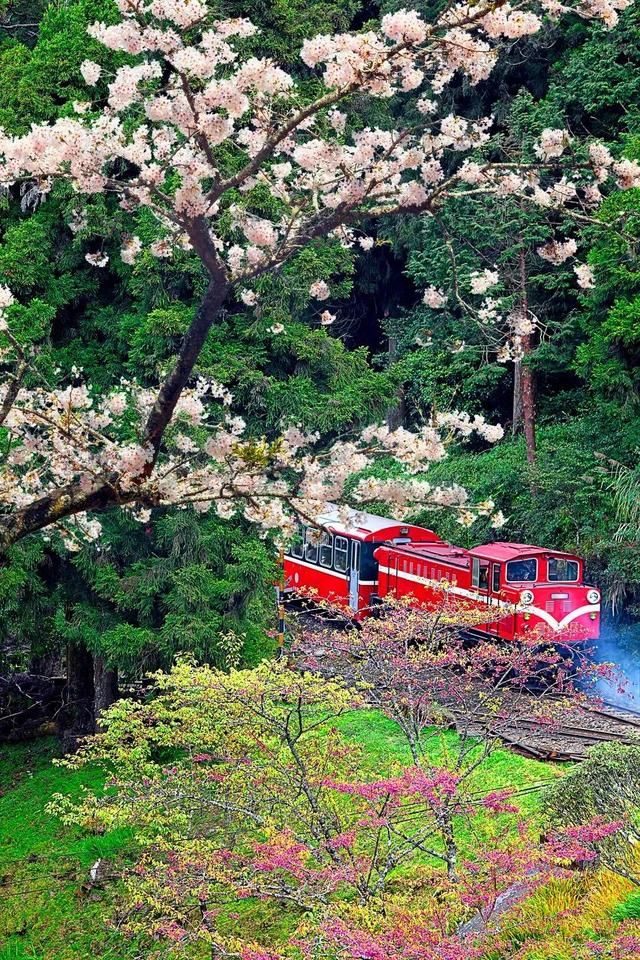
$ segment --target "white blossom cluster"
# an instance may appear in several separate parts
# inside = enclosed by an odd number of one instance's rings
[[[446,456],[446,444],[454,435],[466,439],[474,432],[493,444],[502,437],[502,428],[464,413],[440,415],[436,423],[414,431],[382,425],[367,427],[359,436],[323,447],[320,436],[291,426],[274,440],[247,437],[244,420],[230,411],[234,399],[226,387],[210,379],[200,378],[194,387],[183,391],[177,402],[171,429],[159,456],[148,442],[129,439],[132,419],[142,430],[156,399],[154,391],[124,379],[108,394],[100,397],[84,379],[82,369],[72,369],[72,382],[52,388],[20,388],[2,426],[8,431],[8,453],[0,467],[0,513],[20,509],[61,488],[76,487],[86,494],[108,481],[121,504],[133,507],[133,515],[144,523],[152,506],[190,506],[200,512],[214,509],[224,518],[240,511],[266,534],[270,531],[285,538],[293,533],[298,516],[313,518],[322,513],[328,503],[343,500],[348,479],[372,466],[379,457],[392,457],[405,468],[406,478],[382,483],[373,479],[361,480],[355,492],[359,500],[386,498],[390,510],[401,517],[411,506],[468,507],[466,494],[460,487],[432,488],[417,476]],[[100,534],[100,523],[83,515],[59,526],[70,550]],[[9,289],[0,286],[0,315],[15,302]],[[10,386],[0,387],[0,406]]]
[[[432,212],[449,197],[481,192],[518,198],[550,208],[596,207],[606,182],[622,189],[640,185],[640,165],[635,161],[613,159],[605,147],[593,143],[579,176],[571,162],[572,139],[563,131],[543,130],[538,149],[539,163],[523,171],[510,163],[465,161],[464,154],[488,143],[493,118],[468,119],[449,113],[443,93],[456,76],[475,84],[489,77],[502,43],[536,33],[544,16],[568,11],[612,25],[630,0],[550,0],[496,5],[490,0],[449,3],[428,22],[414,10],[403,9],[384,15],[377,29],[312,37],[302,44],[301,61],[325,87],[315,101],[308,102],[308,86],[272,61],[247,52],[243,41],[257,31],[245,18],[219,19],[214,4],[200,0],[116,0],[120,21],[92,24],[88,33],[107,48],[128,55],[113,75],[88,59],[79,68],[89,90],[72,115],[36,125],[18,137],[0,130],[0,188],[24,181],[44,197],[58,179],[70,182],[78,200],[102,194],[116,195],[124,212],[150,211],[155,217],[159,236],[149,244],[149,254],[164,260],[182,249],[195,251],[216,290],[256,307],[253,279],[278,269],[310,241],[327,236],[370,251],[374,240],[357,235],[362,220],[387,214]],[[265,529],[286,529],[293,509],[340,498],[346,478],[380,452],[396,456],[412,475],[443,454],[441,427],[461,436],[471,428],[491,442],[502,429],[460,416],[414,433],[376,429],[357,441],[338,443],[321,455],[314,447],[245,439],[243,424],[225,410],[224,388],[208,382],[183,389],[163,444],[133,443],[119,420],[133,410],[141,427],[158,398],[158,392],[123,382],[101,398],[80,378],[64,388],[20,389],[4,422],[12,440],[0,479],[0,499],[9,512],[69,484],[86,494],[108,479],[116,502],[149,505],[188,502],[226,514],[238,505]],[[387,98],[395,94],[414,97],[423,122],[418,129],[383,129],[350,123],[350,106],[362,96]],[[559,264],[575,253],[575,240],[552,240],[540,249],[541,256]],[[145,248],[141,238],[131,232],[121,238],[120,258],[132,268]],[[468,278],[472,294],[482,296],[499,282],[496,270],[483,270]],[[273,197],[272,216],[251,209],[254,187]],[[332,296],[328,283],[320,278],[310,284],[309,295],[321,304]],[[110,251],[88,249],[85,260],[100,270],[109,266]],[[430,287],[424,301],[432,310],[445,306],[445,291]],[[72,215],[70,227],[81,241],[87,220],[81,207]],[[336,317],[329,309],[319,312],[319,323],[328,327]],[[211,436],[200,446],[197,427],[207,424]],[[0,324],[7,323],[2,302],[9,295],[0,290]],[[0,390],[0,400],[11,400],[7,383]],[[269,330],[276,336],[286,332],[277,322]]]

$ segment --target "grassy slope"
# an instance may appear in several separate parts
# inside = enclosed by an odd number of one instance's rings
[[[97,786],[100,775],[95,770],[70,771],[53,766],[50,761],[56,752],[56,742],[50,740],[0,749],[0,960],[77,960],[92,957],[127,959],[141,956],[138,950],[106,926],[106,919],[113,914],[115,893],[113,886],[83,890],[91,866],[100,857],[111,860],[126,857],[128,842],[124,833],[112,833],[103,837],[89,836],[64,826],[44,811],[53,792],[76,794],[84,787]],[[364,777],[380,775],[397,765],[409,763],[408,751],[395,725],[375,711],[356,711],[341,718],[336,724],[345,736],[359,741],[365,749]],[[557,769],[504,751],[497,751],[477,776],[473,786],[480,791],[539,782],[557,774]],[[447,733],[433,740],[435,758],[454,743],[455,734]],[[533,811],[535,794],[522,800]]]
[[[46,739],[23,745],[0,746],[0,960],[77,960],[99,955],[106,958],[124,958],[123,942],[116,933],[105,928],[105,919],[112,911],[112,890],[82,890],[91,866],[99,857],[111,859],[126,855],[127,837],[119,831],[103,836],[86,835],[62,825],[44,809],[53,792],[77,795],[84,786],[91,788],[99,783],[100,774],[95,771],[70,771],[55,767],[50,761],[57,753],[57,741]]]

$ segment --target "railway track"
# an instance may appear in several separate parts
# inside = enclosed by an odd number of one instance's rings
[[[501,737],[505,743],[522,753],[542,760],[577,761],[585,759],[589,748],[600,743],[611,742],[640,745],[640,718],[634,715],[625,716],[623,711],[617,709],[615,713],[587,705],[571,711],[575,714],[581,712],[588,718],[597,718],[597,725],[586,725],[573,720],[569,723],[562,722],[554,726],[552,730],[545,732],[536,720],[519,719],[512,729],[504,731]]]
[[[451,723],[461,735],[474,736],[488,735],[500,740],[515,751],[536,759],[548,761],[580,761],[586,758],[588,749],[600,743],[615,742],[640,745],[640,711],[625,709],[609,702],[600,700],[570,706],[551,722],[534,715],[525,698],[520,697],[518,705],[502,724],[492,715],[485,714],[476,703],[469,703],[466,708],[458,703],[439,704],[451,716]],[[348,680],[351,671],[348,663],[338,665],[327,656],[327,651],[319,647],[314,651],[315,669],[328,675],[340,674]]]
[[[510,716],[503,726],[495,723],[495,718],[491,717],[485,719],[471,708],[469,713],[454,707],[451,711],[455,720],[455,725],[460,733],[483,735],[488,731],[513,749],[540,760],[577,761],[585,759],[589,748],[600,743],[611,742],[640,745],[640,714],[615,707],[607,710],[597,702],[570,706],[551,722],[527,714],[525,703],[523,712],[516,716]]]
[[[484,717],[471,709],[468,713],[458,707],[449,708],[459,733],[468,736],[480,736],[489,734],[518,752],[540,760],[577,761],[585,759],[589,748],[600,743],[611,742],[640,745],[640,717],[618,708],[613,712],[587,704],[569,708],[565,717],[550,722],[524,713],[509,717],[502,726],[496,723],[494,717]]]

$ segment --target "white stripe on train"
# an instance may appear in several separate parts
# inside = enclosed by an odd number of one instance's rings
[[[340,572],[309,562],[287,555],[286,560],[292,564],[298,565],[312,570],[318,572],[335,577],[346,583],[350,575],[350,571]],[[364,580],[358,579],[358,584],[364,586],[374,586],[379,582],[376,580]]]
[[[559,631],[568,626],[572,621],[585,614],[595,612],[600,613],[600,604],[591,604],[580,607],[570,612],[560,622],[547,611],[532,605],[514,604],[489,596],[483,595],[471,590],[455,586],[448,586],[446,591],[455,595],[469,598],[486,604],[514,610],[521,613],[525,612],[535,615],[547,623],[552,629]],[[387,566],[379,565],[379,571],[388,575],[395,575],[401,579],[410,581],[435,589],[442,589],[442,582],[421,577],[391,568]]]

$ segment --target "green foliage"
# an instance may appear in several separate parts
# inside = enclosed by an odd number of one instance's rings
[[[0,960],[17,960],[54,956],[60,960],[85,960],[89,956],[107,960],[151,957],[136,941],[127,941],[108,923],[115,914],[120,887],[112,878],[88,891],[77,893],[88,877],[89,869],[99,857],[106,858],[107,869],[118,876],[128,864],[136,843],[125,831],[117,830],[99,834],[85,827],[65,826],[44,809],[54,792],[78,798],[83,787],[96,792],[103,782],[100,771],[88,766],[76,771],[51,765],[51,758],[60,754],[56,741],[41,740],[34,743],[0,748],[0,870],[5,879],[0,914]],[[348,742],[362,747],[363,770],[371,777],[409,763],[408,749],[394,724],[375,711],[352,711],[335,719],[335,725]],[[479,788],[483,790],[500,789],[509,784],[525,785],[552,775],[555,769],[504,751],[496,751]],[[246,914],[253,931],[251,937],[282,944],[288,941],[293,927],[281,907],[269,910],[266,905],[240,901],[229,912]],[[234,926],[234,920],[221,916],[218,921],[227,933]],[[537,800],[534,792],[530,799],[532,813]]]
[[[615,872],[639,885],[640,879],[634,849],[640,837],[640,746],[607,743],[591,748],[587,760],[571,769],[567,775],[548,789],[543,798],[545,813],[553,825],[570,826],[589,823],[596,817],[601,817],[608,822],[619,822],[624,825],[624,829],[600,842],[598,848],[601,862]]]
[[[282,425],[300,424],[329,438],[382,418],[401,395],[407,420],[420,423],[435,410],[462,408],[509,426],[512,417],[513,365],[496,363],[491,330],[482,329],[454,298],[444,310],[428,310],[419,294],[429,283],[467,295],[470,270],[497,265],[502,278],[498,292],[514,303],[524,254],[529,305],[545,329],[526,361],[535,373],[538,398],[538,463],[534,472],[527,466],[522,439],[508,440],[494,449],[462,448],[432,472],[433,482],[463,482],[474,500],[492,498],[510,519],[501,536],[574,549],[588,558],[592,577],[602,583],[610,600],[634,602],[640,594],[639,551],[615,536],[621,523],[607,486],[607,463],[595,453],[632,467],[637,459],[640,344],[639,190],[611,195],[579,236],[578,256],[595,270],[595,289],[578,291],[571,263],[553,269],[534,252],[539,245],[568,226],[556,212],[527,209],[509,198],[451,200],[438,220],[425,217],[383,226],[370,255],[332,241],[311,243],[277,274],[257,279],[258,307],[249,311],[238,297],[208,337],[196,370],[227,385],[253,435],[274,435]],[[233,657],[241,636],[244,659],[258,659],[269,647],[264,631],[273,621],[271,548],[248,535],[243,523],[153,516],[150,533],[126,520],[107,519],[102,554],[86,551],[73,561],[48,546],[21,545],[0,573],[0,611],[15,638],[14,662],[27,662],[30,654],[80,641],[131,672],[168,660],[186,647],[220,664]],[[22,303],[13,309],[23,343],[36,351],[34,363],[50,382],[79,366],[98,392],[132,376],[152,387],[172,361],[206,282],[198,259],[186,250],[165,262],[144,253],[132,267],[120,262],[122,234],[135,232],[147,247],[159,230],[148,211],[131,219],[107,197],[80,198],[60,184],[40,201],[16,187],[0,211],[0,283],[8,283]],[[562,38],[553,27],[511,50],[489,80],[471,90],[462,83],[452,85],[450,108],[468,116],[495,114],[495,141],[477,159],[500,150],[532,160],[535,136],[546,126],[567,125],[574,135],[598,135],[616,156],[640,157],[638,11],[626,10],[616,31],[576,22]],[[86,36],[87,23],[117,18],[112,0],[75,0],[67,4],[12,6],[12,16],[41,20],[36,34],[10,31],[0,34],[0,125],[13,133],[72,111],[71,102],[88,96],[78,68],[86,57],[98,59],[104,69],[96,94],[104,97],[109,76],[122,60]],[[219,15],[250,16],[262,30],[246,47],[301,70],[297,54],[303,37],[363,24],[378,11],[351,0],[281,0],[243,4],[226,0]],[[406,109],[395,101],[359,104],[358,123],[393,127],[406,120],[424,122],[410,103]],[[427,513],[420,518],[454,540],[470,543],[496,536],[482,521],[467,533],[449,517]],[[257,213],[276,212],[277,204],[260,185],[233,200]],[[328,282],[332,297],[321,304],[309,297],[309,284],[320,277]],[[85,253],[99,249],[109,253],[108,267],[99,271],[85,263]],[[174,550],[172,538],[201,543],[201,549]],[[87,222],[75,235],[66,226],[75,212]],[[318,320],[325,307],[338,317],[328,330]],[[233,168],[238,156],[221,156],[221,163]],[[286,332],[274,336],[268,329],[281,322]],[[381,6],[383,12],[402,6],[394,0]]]
[[[265,634],[274,617],[271,582],[276,579],[275,552],[255,536],[246,523],[223,521],[209,515],[200,519],[185,511],[163,515],[144,526],[118,513],[107,519],[106,541],[109,547],[86,548],[71,564],[63,558],[58,577],[59,585],[50,607],[50,630],[59,643],[82,643],[114,665],[133,672],[171,662],[176,653],[190,651],[199,658],[222,666],[259,659],[271,652],[272,644]]]
[[[640,892],[633,892],[623,902],[616,906],[612,913],[612,918],[617,921],[634,920],[640,919]]]
[[[74,559],[59,552],[55,544],[20,544],[0,572],[0,616],[11,637],[5,657],[15,666],[27,666],[34,657],[62,650],[67,643],[82,644],[130,676],[171,661],[176,652],[188,650],[214,663],[257,662],[273,650],[267,631],[274,624],[273,583],[276,576],[273,545],[258,540],[243,521],[158,513],[143,527],[125,517],[108,516],[99,550],[87,549]],[[126,377],[154,386],[173,359],[207,282],[195,255],[180,251],[168,262],[144,253],[133,266],[124,265],[118,255],[123,235],[134,231],[147,247],[158,235],[158,224],[147,210],[137,213],[135,226],[109,196],[79,198],[63,183],[41,198],[16,186],[11,201],[0,208],[0,283],[7,284],[21,302],[11,310],[21,343],[35,351],[34,363],[51,384],[78,367],[99,393]],[[365,350],[352,351],[320,327],[318,304],[310,298],[309,285],[320,277],[331,283],[333,309],[351,295],[354,254],[332,241],[309,244],[279,275],[259,280],[260,310],[254,313],[239,302],[210,334],[197,370],[230,386],[236,396],[236,407],[256,435],[278,431],[283,424],[299,423],[312,430],[337,432],[381,414],[394,388],[388,373],[372,371]],[[111,53],[87,36],[86,26],[94,21],[115,22],[119,17],[112,0],[76,0],[66,5],[48,4],[41,14],[33,5],[23,19],[40,18],[37,34],[0,33],[0,125],[13,134],[72,111],[72,102],[89,96],[79,68],[85,58],[98,60],[104,69],[96,94],[104,97],[109,76],[126,57]],[[308,30],[346,29],[357,8],[351,0],[313,0],[303,6],[296,0],[247,8],[233,3],[221,6],[220,16],[251,15],[263,32],[246,42],[259,53],[292,63]],[[273,201],[260,186],[236,200],[258,212]],[[100,249],[110,254],[108,268],[98,271],[85,261],[85,254]],[[266,331],[274,323],[283,322],[289,332],[280,340]],[[75,219],[84,223],[72,233],[66,224]]]
[[[538,463],[533,469],[527,465],[523,438],[507,440],[484,452],[468,453],[461,449],[454,451],[448,460],[432,468],[428,477],[433,483],[454,480],[468,486],[478,500],[494,499],[509,518],[501,533],[501,539],[548,544],[585,555],[590,559],[590,576],[611,595],[617,592],[621,578],[636,589],[640,589],[640,569],[636,554],[615,538],[618,513],[611,495],[607,457],[632,457],[640,439],[637,420],[633,413],[613,406],[602,406],[599,411],[561,423],[542,426],[538,432]],[[494,532],[478,523],[464,532],[452,518],[442,514],[424,514],[419,518],[455,542],[494,539]],[[532,484],[536,492],[531,496]]]
[[[56,741],[45,739],[28,744],[0,747],[0,870],[3,880],[3,895],[0,910],[0,960],[25,960],[37,957],[55,957],[59,960],[85,960],[90,956],[118,956],[128,960],[137,955],[135,943],[127,943],[115,928],[105,929],[105,920],[114,913],[117,888],[112,881],[106,889],[102,884],[91,890],[87,886],[91,866],[101,857],[111,871],[125,863],[132,842],[126,831],[115,831],[103,836],[81,828],[64,827],[44,810],[53,792],[62,790],[78,798],[83,789],[99,789],[104,777],[97,769],[85,768],[80,774],[52,766],[51,759],[59,756],[60,748]]]

